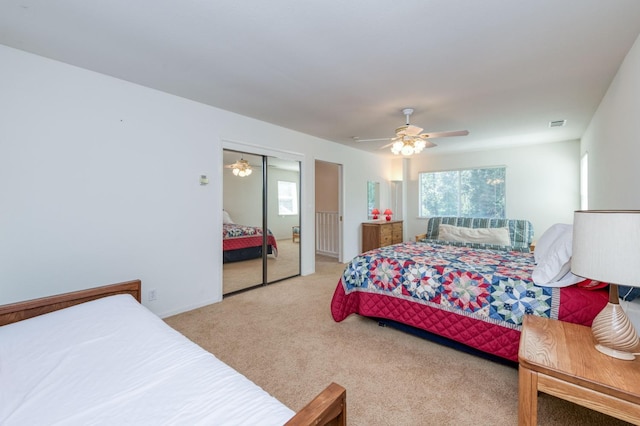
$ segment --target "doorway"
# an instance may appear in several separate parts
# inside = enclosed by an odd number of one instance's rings
[[[320,260],[324,262],[341,262],[342,254],[342,165],[340,164],[316,160],[315,165],[315,217],[316,239],[315,243],[316,263]]]
[[[228,149],[223,149],[223,296],[226,296],[300,275],[300,162],[266,155]]]

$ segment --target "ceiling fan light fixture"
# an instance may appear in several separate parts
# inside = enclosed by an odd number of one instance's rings
[[[244,177],[248,176],[252,173],[252,169],[250,165],[247,160],[241,159],[231,165],[233,175],[235,176]]]
[[[252,170],[250,169],[246,170],[239,170],[236,176],[243,177],[249,176],[252,172]]]
[[[401,150],[401,154],[406,156],[413,155],[415,151],[415,150],[413,145],[409,143],[405,143]]]
[[[392,145],[391,149],[394,154],[399,154],[404,146],[404,142],[401,140],[396,140]]]

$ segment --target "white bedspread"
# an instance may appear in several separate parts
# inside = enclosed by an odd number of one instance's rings
[[[97,300],[16,323],[0,327],[0,425],[91,425],[95,424],[132,425],[202,424],[211,425],[281,425],[294,415],[292,411],[249,380],[174,330],[128,295],[118,295]]]

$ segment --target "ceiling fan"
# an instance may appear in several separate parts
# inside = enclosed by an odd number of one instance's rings
[[[443,137],[458,136],[465,136],[470,133],[466,130],[440,132],[422,133],[424,129],[410,124],[410,117],[414,111],[412,108],[406,108],[401,111],[406,117],[406,124],[395,129],[396,136],[391,138],[369,139],[355,139],[360,142],[369,142],[376,141],[389,140],[392,142],[380,148],[380,150],[391,146],[391,151],[395,154],[410,155],[421,152],[425,148],[430,148],[436,146],[430,139]]]
[[[252,168],[259,166],[253,166],[249,164],[250,163],[242,158],[231,164],[226,165],[223,167],[232,169],[232,173],[236,176],[243,177],[249,176],[252,172]]]

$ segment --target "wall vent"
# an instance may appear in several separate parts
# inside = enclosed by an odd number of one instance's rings
[[[555,120],[557,121],[553,121],[549,122],[549,126],[550,128],[555,127],[562,127],[566,125],[566,120]]]

